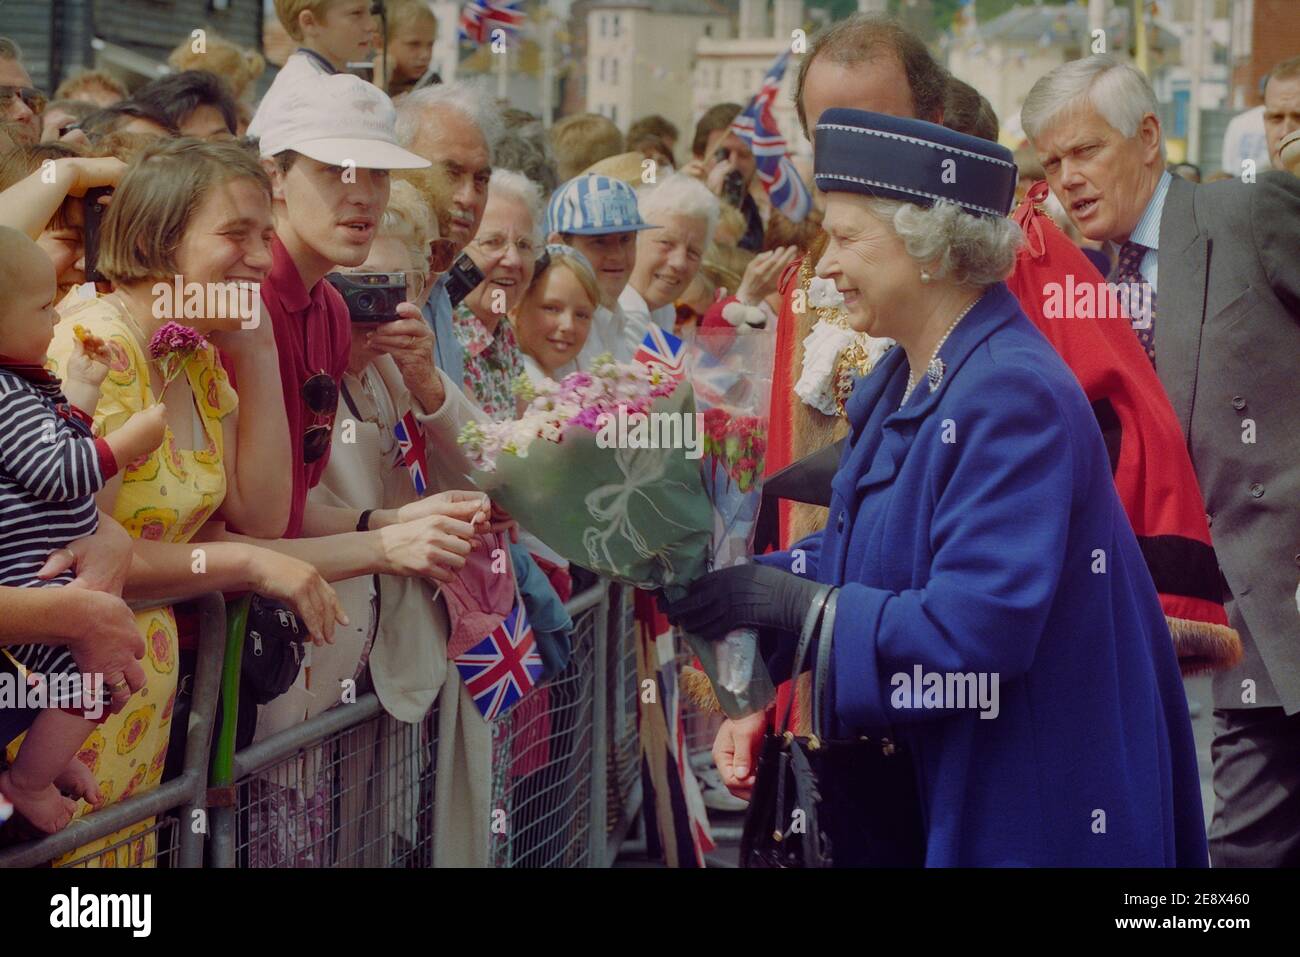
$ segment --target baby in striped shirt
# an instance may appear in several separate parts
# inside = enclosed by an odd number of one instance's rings
[[[52,553],[96,531],[99,519],[94,495],[126,464],[158,447],[164,435],[164,408],[160,403],[138,414],[105,438],[94,438],[91,420],[108,367],[106,345],[90,339],[81,342],[63,383],[43,368],[57,319],[55,270],[43,251],[22,233],[0,226],[0,585],[23,587],[59,586],[72,581],[72,570],[46,580],[37,575]],[[66,826],[77,806],[61,790],[98,804],[101,799],[93,774],[75,756],[104,710],[103,676],[81,675],[68,648],[28,643],[3,649],[29,673],[28,681],[46,684],[45,706],[32,725],[11,768],[0,774],[0,793],[38,829],[52,833]]]

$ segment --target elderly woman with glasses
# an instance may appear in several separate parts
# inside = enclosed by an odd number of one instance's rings
[[[465,391],[492,420],[500,421],[517,417],[519,410],[512,388],[516,379],[526,373],[522,354],[513,327],[506,317],[521,301],[530,284],[542,241],[543,210],[537,186],[521,174],[498,168],[491,176],[486,207],[477,234],[466,250],[483,275],[483,281],[456,306],[453,317],[453,329],[465,353]]]
[[[1180,674],[1155,588],[1114,488],[1105,444],[1077,379],[1019,308],[1003,281],[1012,268],[1020,231],[1006,217],[1017,179],[1009,150],[928,123],[845,108],[822,114],[816,132],[816,182],[828,197],[825,226],[830,242],[817,270],[841,291],[852,329],[898,343],[867,376],[858,380],[846,409],[851,434],[831,486],[826,530],[756,564],[718,570],[702,578],[667,613],[694,634],[719,637],[742,623],[760,627],[770,668],[789,674],[795,635],[825,586],[833,586],[838,610],[819,640],[830,643],[825,710],[835,739],[888,738],[910,756],[916,796],[887,807],[874,802],[871,782],[850,783],[855,769],[841,765],[823,785],[835,865],[874,863],[856,820],[917,832],[913,861],[931,866],[1205,866],[1207,855],[1195,751]]]

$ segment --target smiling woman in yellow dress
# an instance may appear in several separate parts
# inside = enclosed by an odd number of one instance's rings
[[[75,351],[75,326],[105,341],[113,356],[94,417],[97,434],[110,434],[135,414],[166,400],[166,434],[160,448],[130,464],[103,489],[97,502],[138,540],[124,597],[137,600],[182,598],[216,590],[254,589],[286,600],[301,613],[313,635],[329,635],[340,610],[330,587],[306,563],[244,544],[216,543],[205,546],[206,574],[194,575],[189,540],[214,514],[273,537],[282,530],[289,500],[288,433],[283,413],[274,340],[269,322],[245,331],[234,321],[189,317],[180,321],[212,339],[189,355],[169,382],[148,352],[151,336],[167,319],[154,316],[153,286],[182,277],[185,283],[260,282],[270,265],[268,242],[272,226],[269,182],[255,159],[238,146],[177,139],[146,150],[124,174],[103,223],[99,267],[117,286],[113,295],[81,301],[63,314],[49,352],[56,375]],[[94,772],[107,804],[153,789],[162,778],[177,681],[178,634],[170,606],[140,611],[136,620],[146,643],[145,686],[86,740],[79,756]],[[150,862],[157,838],[130,839],[149,830],[147,821],[72,852],[65,861],[117,848],[90,858],[91,866],[132,866]],[[243,383],[242,405],[258,408],[258,415],[243,415],[216,350],[218,344]]]

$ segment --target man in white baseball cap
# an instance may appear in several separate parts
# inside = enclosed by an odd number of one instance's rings
[[[262,162],[272,180],[275,235],[272,239],[273,266],[261,289],[265,309],[274,325],[283,391],[293,447],[294,491],[285,539],[326,534],[337,530],[305,504],[307,491],[318,482],[327,462],[339,381],[347,368],[352,330],[344,298],[323,278],[338,266],[356,267],[365,262],[390,195],[389,169],[427,168],[429,162],[397,145],[394,128],[395,112],[389,97],[372,85],[347,73],[278,85],[259,108]],[[406,308],[411,317],[419,318],[418,310],[407,304]]]

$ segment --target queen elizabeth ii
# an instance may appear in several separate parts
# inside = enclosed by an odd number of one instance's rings
[[[1013,266],[1020,231],[1007,217],[1017,172],[1006,149],[924,122],[842,108],[825,111],[816,129],[816,182],[828,197],[824,226],[830,242],[817,270],[841,292],[851,328],[898,344],[857,384],[845,408],[851,431],[832,489],[826,530],[752,564],[712,571],[667,613],[693,634],[715,638],[742,624],[759,627],[770,670],[788,674],[796,633],[822,584],[838,589],[828,683],[827,718],[838,737],[886,733],[911,754],[927,866],[1205,866],[1207,855],[1195,754],[1180,675],[1158,596],[1112,483],[1106,450],[1087,400],[1069,369],[1022,312],[1003,282]],[[979,695],[949,697],[954,685],[996,690],[996,705]],[[870,865],[871,859],[836,853],[835,865]]]

